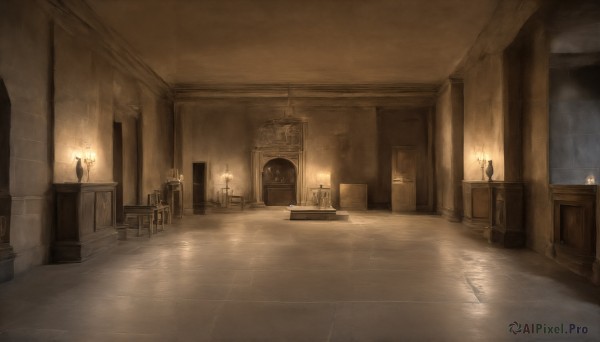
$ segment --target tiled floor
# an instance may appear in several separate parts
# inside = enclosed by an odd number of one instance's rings
[[[132,239],[81,264],[49,265],[39,267],[0,286],[0,341],[421,341],[600,340],[600,288],[556,265],[553,261],[527,250],[506,250],[491,246],[460,224],[449,223],[439,217],[420,215],[395,215],[385,212],[351,213],[350,222],[287,221],[287,211],[276,209],[185,217],[151,239]],[[567,332],[572,325],[587,328],[587,334],[555,333],[554,326],[562,324]],[[509,331],[509,323],[521,324],[521,332],[514,334]]]

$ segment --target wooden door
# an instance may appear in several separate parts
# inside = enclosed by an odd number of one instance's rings
[[[398,146],[392,148],[392,200],[392,211],[396,212],[405,211],[416,211],[416,174],[417,156],[415,146]]]

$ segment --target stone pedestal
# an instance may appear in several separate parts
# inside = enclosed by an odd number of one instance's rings
[[[331,207],[327,208],[320,208],[312,206],[297,206],[286,209],[290,211],[290,220],[337,220],[338,218],[336,209]]]
[[[52,245],[51,254],[52,262],[82,262],[92,255],[117,244],[116,219],[116,198],[115,191],[117,183],[56,183],[55,187],[56,193],[56,228]]]
[[[391,206],[392,212],[412,212],[416,211],[416,182],[392,182],[392,189]]]
[[[340,184],[340,208],[346,210],[368,210],[368,196],[367,194],[368,188],[367,184]]]

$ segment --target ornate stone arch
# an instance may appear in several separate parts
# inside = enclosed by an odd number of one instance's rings
[[[262,191],[263,187],[262,174],[263,169],[267,163],[271,160],[279,158],[288,160],[293,164],[296,169],[296,203],[301,204],[305,191],[304,181],[305,177],[305,156],[304,145],[307,122],[301,119],[292,117],[283,117],[285,118],[270,120],[264,123],[258,130],[255,141],[255,147],[251,153],[252,181],[252,196],[251,200],[254,205],[261,206],[265,205]]]

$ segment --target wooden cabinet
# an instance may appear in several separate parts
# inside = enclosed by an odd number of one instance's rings
[[[592,265],[596,259],[597,235],[596,213],[597,203],[597,185],[551,185],[553,213],[553,250],[555,258],[560,262],[579,274],[590,277],[593,271]],[[600,279],[599,274],[595,277]]]
[[[478,228],[483,228],[489,225],[490,213],[490,188],[487,181],[463,181],[463,219],[465,223],[471,227]]]
[[[490,241],[501,245],[505,247],[521,247],[525,246],[525,231],[523,223],[523,209],[524,205],[523,198],[523,182],[487,181],[463,181],[463,203],[464,213],[463,218],[465,223],[471,227],[482,229],[484,235]]]
[[[56,194],[56,224],[52,248],[52,262],[80,262],[92,255],[109,247],[116,245],[117,241],[116,222],[116,198],[115,191],[117,183],[54,183]]]
[[[392,151],[391,186],[391,206],[393,212],[416,211],[416,184],[417,156],[415,146],[395,146]]]

